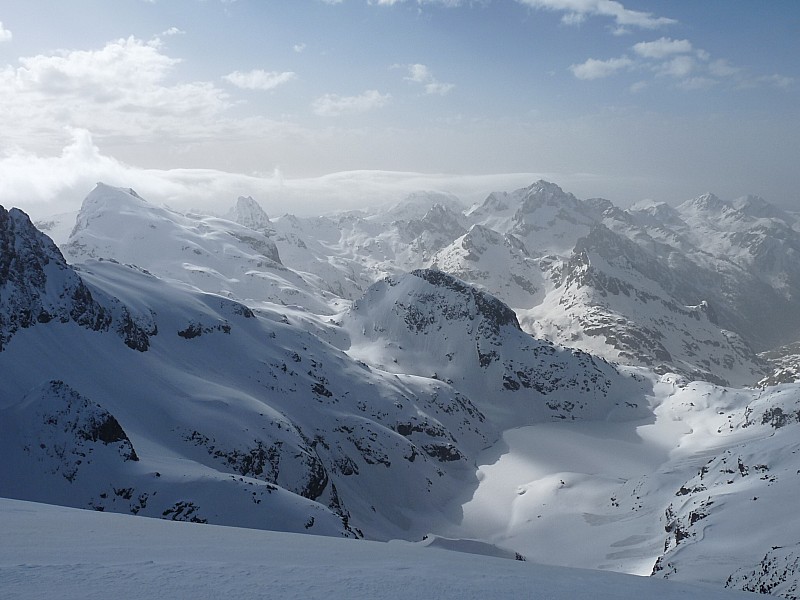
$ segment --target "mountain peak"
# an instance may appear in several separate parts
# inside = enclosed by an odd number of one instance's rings
[[[733,203],[734,207],[744,214],[751,217],[756,218],[778,219],[783,221],[788,224],[792,224],[795,220],[791,215],[759,196],[755,195],[749,195],[736,199]]]
[[[666,202],[649,200],[641,200],[634,203],[627,211],[638,221],[647,225],[680,225],[682,222],[678,211]]]
[[[258,231],[263,231],[271,228],[271,223],[267,214],[258,202],[251,197],[239,196],[235,205],[229,212],[227,216],[233,221],[251,229]]]
[[[707,193],[681,204],[678,208],[679,211],[703,212],[717,213],[732,209],[734,209],[733,204],[720,198],[712,193]]]
[[[438,288],[455,292],[463,298],[459,303],[468,306],[473,303],[477,314],[486,320],[491,330],[495,331],[504,326],[511,326],[515,329],[520,330],[516,313],[501,301],[487,293],[483,292],[444,272],[433,269],[421,269],[413,271],[411,275],[417,277]]]
[[[567,206],[572,207],[576,207],[578,203],[577,199],[573,194],[564,192],[562,188],[553,183],[542,180],[538,180],[526,188],[517,191],[515,194],[520,194],[522,202],[519,212],[523,214],[531,213],[545,206],[559,208]]]

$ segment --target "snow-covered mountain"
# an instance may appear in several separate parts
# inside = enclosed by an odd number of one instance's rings
[[[130,189],[99,185],[87,197],[66,240],[66,215],[37,222],[62,240],[60,249],[20,211],[0,209],[0,480],[0,496],[145,516],[341,537],[427,539],[555,564],[623,571],[792,596],[800,582],[792,499],[797,489],[794,429],[800,422],[797,343],[800,284],[798,220],[757,197],[728,202],[707,194],[676,207],[645,201],[623,211],[604,199],[581,200],[542,180],[518,191],[494,193],[467,212],[453,196],[422,192],[393,207],[308,218],[286,215],[270,218],[253,198],[239,198],[225,217],[185,214],[149,203]]]
[[[301,305],[317,313],[328,312],[327,301],[331,298],[296,272],[283,266],[275,243],[264,233],[225,219],[191,214],[186,215],[149,203],[133,191],[99,184],[86,198],[78,215],[75,226],[63,249],[65,255],[71,262],[81,262],[95,258],[114,260],[124,264],[133,264],[163,278],[185,283],[195,289],[224,295],[253,303],[264,302]]]
[[[343,325],[352,339],[351,355],[396,373],[409,373],[444,381],[472,399],[491,421],[504,429],[540,421],[583,418],[600,419],[631,419],[640,414],[638,405],[625,399],[643,396],[647,385],[638,378],[623,375],[611,365],[583,352],[559,347],[532,337],[521,330],[514,312],[501,301],[441,271],[419,270],[395,279],[389,278],[373,285],[343,318]]]
[[[63,317],[20,324],[0,353],[3,455],[1,495],[97,509],[282,530],[381,537],[422,536],[441,515],[446,499],[477,484],[470,467],[477,452],[492,443],[497,434],[467,397],[439,381],[376,371],[312,334],[301,317],[264,308],[257,312],[230,299],[181,287],[139,269],[107,260],[86,262],[79,271],[65,264],[53,244],[47,247],[51,270],[39,274],[29,258],[47,241],[19,211],[12,211],[3,231],[5,262],[13,266],[2,287],[2,315],[17,314],[20,281],[27,282],[23,291],[42,291],[33,306],[63,304]],[[129,318],[121,323],[144,336],[142,344],[128,348],[125,328],[113,328],[115,320],[82,322],[87,298],[112,296],[118,313]],[[13,267],[24,264],[34,275],[16,275]],[[101,307],[91,303],[92,315],[105,315]]]

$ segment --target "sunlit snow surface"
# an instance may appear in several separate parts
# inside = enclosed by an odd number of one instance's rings
[[[615,423],[602,421],[546,423],[505,431],[502,442],[479,457],[479,487],[471,500],[464,505],[464,521],[444,535],[479,538],[517,551],[536,562],[638,573],[659,576],[686,581],[705,581],[740,588],[751,584],[760,572],[775,582],[773,593],[786,593],[796,580],[797,519],[794,509],[800,477],[800,446],[796,434],[799,392],[795,384],[760,390],[734,390],[699,382],[689,383],[667,375],[656,384],[652,400],[653,417],[647,420]]]
[[[379,543],[165,521],[0,499],[0,595],[5,598],[25,599],[58,598],[63,600],[112,597],[130,600],[160,598],[200,600],[226,598],[243,600],[259,598],[349,600],[428,598],[478,599],[509,598],[618,600],[652,598],[671,600],[694,598],[708,600],[747,597],[740,593],[625,575],[542,566],[526,562],[448,551],[405,542]]]

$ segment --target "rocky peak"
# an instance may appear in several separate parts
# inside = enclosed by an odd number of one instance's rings
[[[707,193],[681,204],[678,208],[678,212],[703,213],[708,213],[717,214],[735,210],[732,203],[721,199],[712,193]]]
[[[516,313],[506,305],[495,297],[483,292],[444,272],[432,269],[414,270],[411,274],[438,288],[456,293],[460,298],[459,304],[469,308],[474,307],[475,315],[483,319],[491,332],[497,332],[501,327],[510,326],[520,331]],[[449,311],[445,311],[446,316]]]
[[[249,196],[247,197],[239,196],[234,207],[229,211],[228,216],[231,220],[244,226],[257,231],[267,231],[271,229],[271,223],[268,216],[259,203]]]
[[[579,201],[573,194],[564,192],[558,185],[543,180],[539,180],[523,190],[522,202],[519,212],[525,214],[531,213],[544,206],[559,207],[577,207]]]

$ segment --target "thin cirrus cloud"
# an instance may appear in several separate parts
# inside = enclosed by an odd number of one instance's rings
[[[343,96],[336,94],[326,94],[315,100],[312,105],[312,109],[315,114],[319,116],[330,117],[352,114],[363,113],[384,106],[392,97],[388,94],[382,94],[375,90],[368,90],[359,95],[353,96]]]
[[[0,42],[6,42],[11,41],[13,36],[11,31],[4,27],[2,22],[0,22]]]
[[[405,65],[408,71],[408,75],[404,79],[410,82],[421,84],[424,88],[426,94],[437,95],[447,95],[455,86],[451,83],[446,83],[438,81],[427,66],[423,64],[416,63],[416,64]]]
[[[247,72],[235,71],[221,78],[233,85],[242,89],[268,91],[295,79],[298,76],[293,72],[277,72],[273,71],[269,72],[260,69],[256,69]]]

